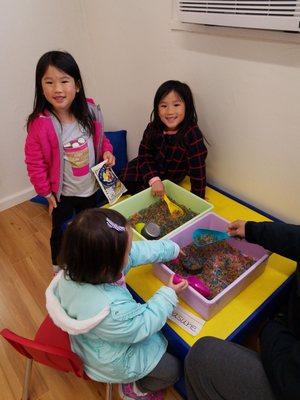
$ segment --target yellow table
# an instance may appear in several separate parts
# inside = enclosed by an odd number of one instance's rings
[[[168,321],[168,325],[187,346],[191,346],[199,338],[205,336],[214,336],[223,339],[228,339],[249,317],[258,310],[261,305],[273,296],[277,289],[283,285],[295,270],[296,263],[290,260],[273,253],[269,258],[264,272],[260,276],[210,320],[205,322],[204,326],[197,336],[192,336],[171,321]],[[206,191],[206,200],[214,205],[213,211],[217,214],[230,221],[238,219],[257,221],[264,221],[268,219],[251,209],[208,187]],[[132,269],[126,278],[126,282],[130,287],[142,300],[147,301],[162,284],[152,273],[152,265],[147,265]],[[180,300],[180,305],[189,311],[198,316],[200,315],[187,305],[184,301]],[[188,181],[184,181],[182,186],[189,189],[189,185]]]

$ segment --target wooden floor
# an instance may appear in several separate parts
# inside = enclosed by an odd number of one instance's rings
[[[52,277],[52,269],[50,259],[49,239],[50,235],[50,220],[45,206],[30,202],[25,202],[0,213],[0,329],[7,328],[24,337],[33,338],[35,331],[43,320],[46,313],[44,292]],[[70,374],[62,373],[41,365],[34,364],[31,385],[30,400],[92,400],[105,398],[105,385],[89,381],[84,381]],[[21,400],[21,395],[25,364],[25,358],[17,353],[4,339],[0,338],[0,399],[7,400]],[[182,398],[171,388],[167,393],[166,400],[179,400]],[[119,399],[116,386],[114,392],[114,399]]]

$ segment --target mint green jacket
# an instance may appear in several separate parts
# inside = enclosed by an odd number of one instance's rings
[[[76,283],[65,276],[64,272],[60,271],[53,279],[46,292],[46,304],[49,314],[56,325],[69,333],[73,351],[83,360],[86,374],[93,380],[105,382],[130,382],[135,381],[149,374],[159,362],[166,350],[167,342],[160,330],[166,322],[167,317],[171,314],[178,301],[175,291],[169,287],[163,286],[144,304],[137,303],[125,286],[114,284],[101,284],[97,285]],[[177,244],[169,240],[161,240],[157,241],[138,241],[133,243],[129,257],[129,261],[124,270],[124,275],[133,267],[143,264],[166,261],[176,258],[180,250]],[[139,286],[143,287],[143,280]]]

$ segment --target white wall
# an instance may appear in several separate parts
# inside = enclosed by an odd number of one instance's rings
[[[177,32],[177,42],[188,65],[194,65],[187,73],[192,87],[198,87],[197,94],[200,104],[203,120],[199,122],[212,144],[208,162],[208,177],[211,182],[233,194],[280,218],[295,222],[300,222],[300,184],[299,165],[300,137],[299,133],[300,121],[299,103],[300,97],[300,42],[296,44],[272,42],[234,37],[225,37]]]
[[[171,30],[172,1],[122,0],[108,1],[86,0],[86,13],[93,44],[93,62],[97,67],[97,74],[94,78],[93,93],[102,105],[107,128],[124,128],[128,130],[129,156],[135,156],[141,136],[146,125],[151,111],[154,94],[159,84],[168,79],[180,79],[191,85],[196,101],[200,126],[211,144],[207,163],[208,181],[263,210],[287,221],[300,223],[300,176],[299,171],[300,161],[300,35],[259,32],[221,28],[202,29],[201,33]]]
[[[83,0],[84,8],[93,50],[93,64],[95,68],[95,73],[86,83],[92,94],[96,97],[102,108],[106,127],[110,129],[126,128],[128,130],[129,156],[132,157],[136,154],[139,142],[150,116],[154,94],[158,86],[165,80],[177,77],[177,50],[173,42],[173,32],[169,29],[172,13],[171,1],[150,0],[113,0],[109,1]]]
[[[200,126],[210,142],[208,161],[208,177],[209,181],[256,206],[280,218],[296,223],[300,223],[298,208],[300,201],[299,155],[300,147],[299,129],[300,123],[299,101],[300,85],[300,35],[286,34],[248,34],[241,30],[202,29],[201,33],[171,30],[172,0],[66,0],[42,2],[32,0],[22,1],[0,1],[0,5],[5,6],[6,14],[0,16],[0,49],[2,56],[0,65],[2,102],[0,113],[2,122],[1,135],[2,142],[0,164],[1,170],[6,172],[0,177],[0,207],[16,199],[21,200],[20,192],[28,196],[30,188],[23,162],[23,141],[26,133],[21,129],[32,106],[34,70],[37,59],[43,52],[56,48],[62,48],[71,52],[77,60],[83,73],[88,95],[96,98],[102,107],[107,129],[128,129],[129,157],[135,156],[141,136],[149,118],[154,94],[158,86],[167,79],[180,79],[190,84],[195,96]]]

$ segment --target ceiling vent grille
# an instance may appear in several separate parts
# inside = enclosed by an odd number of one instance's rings
[[[287,0],[215,0],[199,1],[195,0],[185,1],[176,0],[176,9],[179,21],[187,23],[193,23],[209,25],[214,25],[249,28],[300,32],[300,0],[291,1]]]

